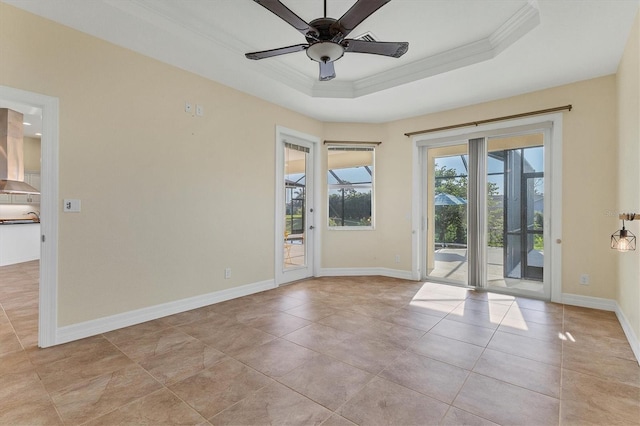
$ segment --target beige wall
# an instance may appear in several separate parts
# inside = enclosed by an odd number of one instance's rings
[[[63,326],[236,286],[274,278],[274,137],[276,124],[321,136],[322,123],[221,85],[0,3],[0,84],[60,98],[59,197],[82,199],[81,214],[59,214],[59,326]],[[206,117],[195,117],[183,112],[186,100],[203,105]],[[232,279],[224,280],[224,267],[232,268]]]
[[[617,186],[618,200],[616,212],[633,212],[640,213],[640,95],[640,12],[637,16],[626,46],[617,74],[618,117],[619,139]],[[636,337],[640,337],[640,251],[616,254],[619,283],[617,299],[624,313],[634,330]],[[637,236],[640,236],[640,221],[626,222],[626,227]],[[612,218],[608,222],[612,232],[620,225],[620,221]],[[616,183],[611,184],[612,189]]]
[[[383,142],[375,150],[374,214],[375,230],[361,230],[328,229],[326,222],[327,202],[327,178],[324,172],[321,180],[322,190],[322,207],[324,215],[322,230],[322,268],[352,268],[387,267],[397,269],[410,269],[394,263],[394,255],[400,255],[402,261],[410,259],[410,245],[406,244],[406,236],[411,236],[411,167],[403,162],[404,158],[390,140],[386,130],[386,124],[339,123],[324,123],[324,135],[326,140],[337,141],[352,141]],[[327,164],[326,146],[321,154],[322,170],[326,170]],[[407,206],[401,213],[392,206]],[[398,223],[397,216],[404,218]],[[401,182],[405,187],[397,186]]]
[[[563,115],[563,195],[562,292],[581,295],[613,299],[617,296],[617,255],[609,249],[608,237],[611,233],[610,211],[616,211],[617,194],[615,190],[617,170],[616,76],[608,76],[500,100],[389,123],[368,128],[360,124],[360,132],[373,136],[381,135],[383,143],[376,154],[376,204],[377,226],[375,231],[360,231],[366,238],[353,237],[355,231],[325,232],[323,256],[323,267],[345,267],[355,252],[358,262],[350,265],[360,267],[380,267],[404,270],[411,270],[411,228],[412,142],[403,133],[424,129],[570,104],[575,108]],[[327,123],[324,131],[331,134],[331,139],[345,139],[352,135],[352,126]],[[579,285],[579,276],[589,273],[591,284],[586,286]],[[400,264],[393,263],[396,254],[402,255]]]

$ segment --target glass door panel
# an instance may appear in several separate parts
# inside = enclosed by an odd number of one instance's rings
[[[544,133],[490,139],[488,144],[487,193],[488,262],[488,282],[489,288],[525,295],[545,296],[543,280],[544,254],[543,224],[544,220]]]
[[[309,151],[306,147],[285,143],[284,152],[284,180],[285,199],[284,236],[283,270],[307,266],[307,249],[305,244],[306,228],[306,222],[307,172]]]
[[[427,277],[435,280],[467,285],[468,279],[467,220],[468,149],[466,144],[462,144],[428,149],[428,181],[427,214],[429,222],[427,228]]]

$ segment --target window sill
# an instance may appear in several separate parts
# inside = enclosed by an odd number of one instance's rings
[[[372,226],[344,226],[336,227],[338,226],[334,227],[328,227],[327,229],[330,231],[374,231],[376,227]]]

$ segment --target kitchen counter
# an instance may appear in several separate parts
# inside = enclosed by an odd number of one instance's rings
[[[0,219],[0,225],[7,225],[26,224],[39,224],[40,222],[36,219]]]
[[[15,264],[40,259],[40,223],[36,221],[24,223],[17,223],[4,219],[0,227],[0,266]]]

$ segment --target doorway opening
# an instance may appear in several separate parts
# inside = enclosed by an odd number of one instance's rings
[[[36,193],[0,193],[0,307],[0,316],[8,320],[23,348],[38,346],[38,293],[40,248],[40,195]],[[41,157],[42,113],[40,108],[0,99],[0,113],[1,139],[0,158],[3,170],[2,179],[22,181],[31,187],[40,190]]]
[[[58,214],[58,161],[59,103],[57,98],[0,85],[0,102],[6,105],[20,105],[28,110],[40,110],[42,118],[40,184],[40,260],[38,269],[39,273],[37,321],[38,346],[46,347],[61,343],[56,340],[57,324],[57,274]]]

